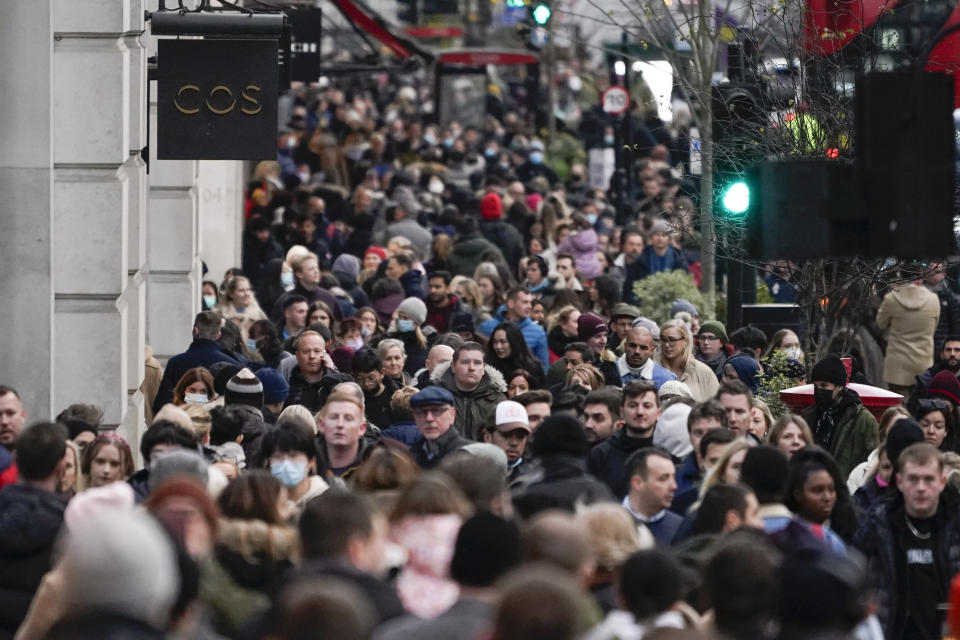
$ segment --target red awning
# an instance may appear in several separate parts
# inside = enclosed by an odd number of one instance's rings
[[[535,64],[539,62],[538,56],[524,52],[488,50],[463,50],[459,51],[450,51],[439,54],[437,61],[443,64],[456,64],[472,66],[497,65],[512,65]]]

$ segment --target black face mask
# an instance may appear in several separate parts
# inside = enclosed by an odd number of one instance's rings
[[[832,406],[834,399],[833,394],[833,390],[830,390],[814,387],[814,400],[817,407],[822,409],[826,409]]]

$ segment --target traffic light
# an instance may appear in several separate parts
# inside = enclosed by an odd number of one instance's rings
[[[724,211],[728,216],[734,219],[743,219],[747,214],[750,204],[750,188],[747,182],[742,180],[737,180],[726,185],[721,195],[721,204]]]
[[[540,26],[546,26],[549,22],[552,15],[552,11],[549,3],[541,0],[542,1],[533,1],[528,6],[530,17],[535,25]]]

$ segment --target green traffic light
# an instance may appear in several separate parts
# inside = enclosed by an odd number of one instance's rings
[[[745,182],[739,181],[728,186],[724,192],[722,198],[722,206],[728,213],[736,215],[742,215],[748,210],[750,203],[750,190],[748,186]]]
[[[532,14],[533,20],[539,25],[546,25],[551,16],[552,12],[548,5],[541,3],[533,7]]]

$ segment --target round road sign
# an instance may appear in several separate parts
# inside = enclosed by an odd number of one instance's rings
[[[618,115],[624,113],[629,108],[630,100],[629,94],[625,88],[620,86],[615,85],[607,88],[602,94],[601,101],[603,111],[612,115]]]

